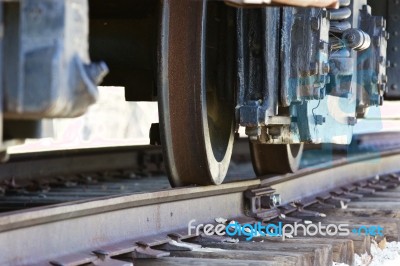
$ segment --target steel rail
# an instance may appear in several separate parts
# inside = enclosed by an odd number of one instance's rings
[[[200,221],[212,221],[211,217],[224,216],[239,216],[243,214],[242,195],[246,189],[259,185],[259,180],[205,187],[198,187],[167,190],[158,192],[123,196],[89,201],[77,202],[50,207],[33,209],[0,215],[0,246],[3,253],[0,257],[0,265],[16,265],[32,263],[33,258],[40,261],[46,259],[50,253],[56,257],[67,253],[86,249],[104,244],[117,242],[128,237],[140,237],[182,227],[189,221],[194,218]]]
[[[137,170],[146,166],[154,160],[156,164],[162,164],[162,152],[160,146],[142,145],[130,145],[128,146],[88,148],[64,150],[59,150],[19,153],[10,154],[9,160],[5,163],[0,164],[0,180],[13,178],[15,180],[32,179],[77,174],[121,170]],[[238,138],[235,142],[233,157],[248,156],[248,140],[244,138]],[[163,166],[159,166],[161,171],[164,171]]]
[[[351,157],[339,159],[335,161],[317,165],[313,167],[303,169],[294,174],[289,174],[265,179],[261,181],[261,185],[275,189],[277,193],[282,196],[282,205],[287,203],[314,195],[317,190],[321,191],[333,189],[333,188],[367,179],[379,175],[397,172],[400,168],[400,155],[399,153],[400,149],[396,149],[372,154],[361,154]],[[311,190],[310,187],[303,184],[311,184],[316,190]]]
[[[159,147],[146,145],[147,146],[132,146],[92,148],[54,151],[22,153],[18,154],[11,154],[8,162],[0,165],[0,180],[13,178],[14,180],[29,179],[67,175],[72,175],[77,173],[96,172],[118,170],[128,170],[132,169],[136,170],[144,165],[143,159],[146,155],[155,154],[161,155],[161,151]]]
[[[136,170],[141,167],[144,167],[153,156],[158,156],[162,161],[162,152],[160,146],[140,145],[135,145],[131,146],[91,148],[64,150],[32,152],[11,154],[8,162],[0,165],[0,180],[13,178],[15,180],[31,179],[96,172],[119,170]],[[399,147],[399,142],[400,132],[388,132],[386,133],[380,133],[356,135],[353,138],[359,147],[373,148],[376,150],[389,147]],[[243,156],[249,157],[248,138],[237,138],[235,142],[232,156],[234,160]],[[344,149],[344,146],[335,145],[333,150],[339,150]],[[318,145],[312,145],[311,148],[322,148]]]
[[[233,218],[245,215],[244,200],[244,191],[261,185],[273,187],[281,195],[285,203],[308,195],[317,193],[342,184],[356,182],[380,174],[391,173],[400,170],[400,149],[373,154],[356,156],[349,160],[344,160],[316,168],[302,170],[298,173],[261,180],[246,181],[207,187],[193,187],[167,190],[156,192],[88,200],[7,213],[0,215],[0,243],[1,250],[0,265],[22,265],[42,261],[72,253],[82,251],[88,252],[95,247],[127,240],[134,244],[136,239],[180,229],[187,229],[188,222],[194,218],[197,222],[211,222],[216,217],[226,217]]]

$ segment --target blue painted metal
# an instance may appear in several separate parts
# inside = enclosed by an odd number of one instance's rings
[[[316,8],[297,8],[289,7],[266,10],[253,10],[239,11],[238,20],[238,40],[239,84],[237,108],[238,112],[238,124],[246,127],[246,132],[252,140],[258,143],[283,144],[300,143],[324,143],[347,144],[351,143],[353,127],[357,121],[357,116],[361,116],[367,107],[381,103],[386,86],[386,42],[387,36],[384,30],[384,18],[370,15],[370,8],[365,0],[354,0],[352,1],[342,1],[341,9],[332,11]]]

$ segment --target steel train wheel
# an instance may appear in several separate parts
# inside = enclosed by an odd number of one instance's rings
[[[254,170],[257,176],[261,176],[271,174],[281,174],[292,173],[298,170],[303,150],[303,144],[262,144],[254,143],[250,141],[250,149],[253,165]]]
[[[194,184],[205,185],[222,183],[228,168],[232,151],[234,127],[234,47],[235,43],[234,34],[235,23],[225,18],[230,16],[234,20],[229,8],[222,3],[202,1],[172,0],[164,0],[162,4],[162,15],[159,54],[159,109],[161,141],[170,181],[173,186],[180,186]],[[225,15],[224,19],[217,18]]]

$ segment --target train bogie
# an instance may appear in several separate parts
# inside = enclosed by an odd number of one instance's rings
[[[385,94],[393,100],[399,97],[397,69],[400,59],[397,55],[397,27],[391,1],[371,1],[372,9],[365,0],[327,1],[299,1],[295,0],[247,1],[166,0],[162,1],[97,0],[83,1],[19,1],[17,5],[1,2],[5,9],[4,63],[11,62],[13,53],[19,52],[22,56],[5,71],[4,116],[8,119],[26,119],[34,121],[43,117],[72,116],[82,112],[95,97],[93,86],[103,76],[105,65],[90,65],[87,42],[89,37],[90,55],[95,61],[105,60],[111,71],[104,81],[104,85],[125,86],[126,101],[158,101],[160,124],[152,128],[152,142],[161,143],[170,180],[173,186],[197,184],[202,185],[222,183],[228,169],[235,133],[243,126],[249,139],[254,168],[258,175],[292,172],[298,168],[304,143],[313,144],[324,143],[349,144],[357,119],[362,118],[368,107],[381,105]],[[17,36],[10,31],[15,23],[21,23],[21,36]],[[10,16],[11,9],[20,6],[16,13],[21,19]],[[394,32],[394,39],[389,39],[388,31]],[[22,44],[20,48],[13,47],[14,42]],[[40,107],[37,111],[28,109],[32,106]],[[48,106],[39,105],[44,101]],[[18,78],[9,79],[18,74]]]

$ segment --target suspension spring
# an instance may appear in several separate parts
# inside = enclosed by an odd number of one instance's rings
[[[331,52],[333,53],[337,52],[342,49],[346,48],[346,44],[342,38],[344,32],[351,29],[352,27],[351,23],[348,19],[351,17],[352,13],[351,9],[349,7],[351,3],[351,0],[340,0],[340,8],[335,10],[330,10],[329,14],[330,22],[330,44]],[[344,51],[338,52],[343,53]]]
[[[371,40],[369,35],[363,31],[359,29],[355,29],[351,24],[349,20],[352,15],[352,11],[350,7],[351,3],[351,0],[340,0],[340,8],[335,10],[331,10],[329,14],[330,22],[330,41],[332,54],[338,53],[342,55],[347,52],[340,50],[348,48],[358,51],[365,50],[370,46]]]

